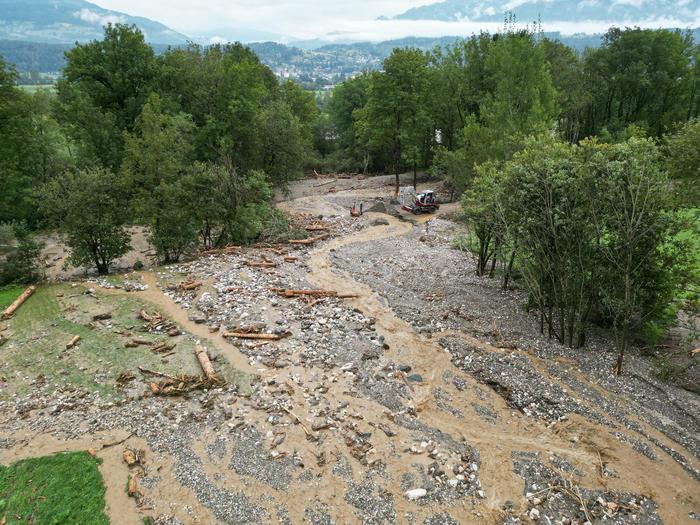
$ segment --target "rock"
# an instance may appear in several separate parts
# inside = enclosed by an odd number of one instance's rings
[[[540,511],[538,509],[534,508],[532,509],[531,509],[528,515],[531,520],[535,521],[539,520],[540,515]]]
[[[389,225],[389,221],[386,219],[382,218],[378,218],[370,222],[371,226],[380,226]]]
[[[197,324],[204,324],[207,320],[207,318],[205,314],[201,312],[196,311],[192,311],[189,316],[189,320]]]
[[[421,375],[419,374],[413,374],[409,376],[408,375],[407,380],[410,382],[414,382],[418,383],[423,381],[423,379]]]
[[[416,489],[413,489],[406,491],[405,496],[410,500],[414,500],[422,498],[426,496],[428,492],[424,489],[420,488]]]
[[[407,373],[411,371],[412,369],[413,368],[409,365],[405,364],[401,365],[398,365],[397,368],[400,371]]]

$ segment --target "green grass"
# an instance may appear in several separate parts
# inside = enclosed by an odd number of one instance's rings
[[[85,287],[61,284],[40,287],[7,323],[10,336],[8,341],[2,348],[3,358],[0,362],[0,376],[5,380],[0,398],[6,399],[14,393],[22,395],[37,387],[32,383],[41,375],[42,382],[51,392],[55,387],[74,386],[109,397],[115,397],[118,393],[116,379],[123,372],[131,371],[136,377],[136,381],[141,381],[138,365],[169,374],[201,374],[201,369],[194,354],[195,339],[190,336],[170,337],[143,332],[143,321],[137,318],[139,310],[155,311],[154,307],[138,299],[137,294],[124,294],[110,293],[98,289],[94,297],[85,293]],[[133,337],[152,341],[165,340],[176,345],[167,363],[162,363],[160,355],[152,353],[148,347],[127,348],[123,345]],[[225,363],[223,357],[217,366],[225,380],[244,386],[251,380]],[[92,322],[93,314],[112,313],[111,325]],[[73,350],[64,352],[66,344],[77,334],[82,338]]]
[[[0,287],[0,310],[4,310],[23,292],[25,288],[21,286],[10,285],[6,286]]]
[[[9,525],[17,524],[52,525],[109,525],[109,520],[104,511],[105,505],[105,487],[98,468],[99,460],[84,452],[74,452],[23,460],[8,466],[0,466],[0,521]]]

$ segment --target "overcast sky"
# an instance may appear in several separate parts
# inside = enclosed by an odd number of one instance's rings
[[[254,30],[293,39],[308,39],[315,38],[334,39],[385,40],[407,36],[428,36],[467,35],[480,30],[496,30],[502,25],[466,22],[386,21],[376,21],[378,16],[390,16],[401,13],[412,7],[434,3],[440,0],[198,0],[91,0],[100,6],[133,15],[151,18],[191,37],[228,40],[240,33],[249,33]],[[579,22],[575,24],[559,24],[555,27],[542,27],[546,31],[560,31],[567,34],[582,32],[604,32],[608,27],[604,24]],[[684,23],[670,19],[645,25],[672,27],[685,27]],[[244,36],[239,38],[245,40],[251,38]]]

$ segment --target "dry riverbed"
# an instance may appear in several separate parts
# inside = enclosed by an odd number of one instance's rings
[[[539,336],[518,292],[503,292],[493,280],[475,278],[470,257],[450,247],[458,226],[441,215],[402,219],[387,213],[388,181],[304,182],[281,207],[308,214],[307,220],[331,235],[311,245],[261,246],[208,255],[195,261],[117,278],[43,287],[6,326],[9,336],[0,373],[0,464],[63,450],[91,450],[101,458],[111,524],[137,524],[145,515],[162,524],[254,523],[567,524],[599,523],[682,524],[700,519],[699,396],[655,380],[642,356],[630,355],[623,379],[611,375],[611,346],[603,334],[596,334],[585,351],[572,352]],[[200,373],[193,349],[202,344],[225,383],[169,396],[153,395],[148,384],[159,380],[138,368],[170,375]],[[285,294],[289,290],[331,290],[344,297]],[[372,212],[351,220],[347,208],[359,200]],[[136,497],[129,498],[124,489],[130,475],[138,480]],[[175,345],[168,356],[153,350],[161,340]],[[83,337],[75,348],[64,350],[70,334]],[[142,310],[163,320],[156,326],[143,319]],[[128,449],[139,458],[129,467],[122,457]],[[184,280],[202,284],[186,291],[176,286]],[[224,337],[225,333],[254,334],[254,338]],[[136,338],[150,343],[126,348]],[[42,305],[40,324],[32,309]]]

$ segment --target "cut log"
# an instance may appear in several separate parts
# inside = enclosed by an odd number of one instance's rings
[[[277,264],[273,262],[257,262],[245,261],[245,264],[250,267],[268,268],[272,268],[277,267]]]
[[[230,332],[224,332],[222,337],[230,337],[242,339],[268,340],[278,340],[283,339],[281,335],[274,334],[256,333]]]
[[[218,382],[218,377],[210,361],[204,348],[200,345],[195,345],[195,353],[198,360],[206,378],[211,381]]]
[[[79,335],[77,335],[73,337],[70,342],[66,344],[66,349],[70,349],[74,347],[75,347],[80,340],[81,339]]]
[[[4,311],[2,315],[2,319],[8,319],[14,315],[14,314],[25,301],[37,290],[37,286],[30,286],[6,309]]]
[[[288,243],[295,245],[309,245],[313,244],[318,241],[325,239],[330,235],[328,232],[323,234],[305,239],[295,240],[289,240]]]
[[[285,262],[294,262],[298,260],[298,258],[293,256],[285,256],[284,259]]]

